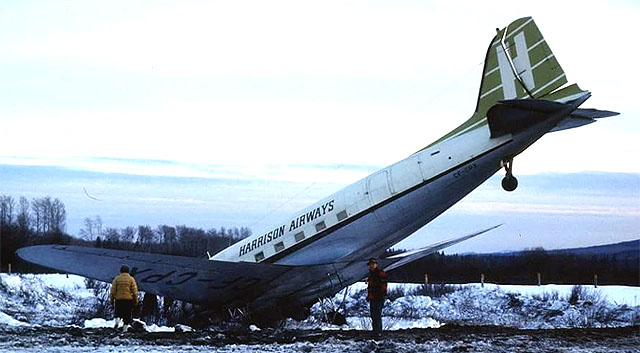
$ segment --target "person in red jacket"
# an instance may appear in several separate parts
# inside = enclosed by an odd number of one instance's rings
[[[381,315],[384,302],[387,291],[387,273],[380,268],[377,259],[372,258],[368,261],[369,275],[367,280],[368,286],[368,292],[367,299],[370,304],[370,314],[372,321],[372,330],[375,335],[380,335],[382,332],[382,319]]]

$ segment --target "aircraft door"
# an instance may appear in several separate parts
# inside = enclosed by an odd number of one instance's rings
[[[376,208],[374,213],[379,222],[385,223],[392,218],[393,214],[391,205],[387,205],[383,211],[379,206],[392,197],[395,192],[391,183],[389,171],[385,169],[370,176],[367,180],[367,190],[372,206]]]
[[[391,197],[392,192],[391,187],[389,180],[389,173],[387,170],[383,170],[370,176],[367,181],[367,189],[372,206],[375,205]]]

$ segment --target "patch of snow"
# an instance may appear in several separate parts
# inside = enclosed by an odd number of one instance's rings
[[[437,321],[432,318],[427,317],[427,318],[408,319],[404,318],[384,318],[383,323],[385,330],[402,330],[416,328],[439,328],[444,325]]]
[[[175,328],[164,326],[159,326],[155,324],[151,324],[153,325],[149,325],[145,326],[148,333],[149,332],[175,332]]]
[[[21,277],[17,275],[12,275],[4,273],[0,273],[0,283],[2,283],[6,286],[11,288],[12,287],[19,287],[22,281]]]
[[[12,317],[2,312],[0,312],[0,325],[5,325],[18,327],[23,326],[32,326],[27,323],[22,322],[18,320],[16,320]]]
[[[63,326],[79,322],[79,313],[95,305],[96,299],[92,291],[86,288],[82,277],[51,274],[38,275],[28,274],[4,274],[0,277],[2,285],[0,285],[0,310],[20,321],[47,326]]]
[[[115,319],[108,320],[101,318],[94,318],[89,320],[85,320],[84,324],[84,328],[113,328],[115,324]],[[155,324],[149,325],[139,320],[133,319],[136,321],[143,327],[145,331],[150,332],[175,332],[175,329],[170,327],[164,326],[159,326]],[[189,326],[183,326],[188,327]]]
[[[595,287],[591,285],[586,285],[582,288],[599,293],[606,299],[614,304],[621,305],[637,306],[640,305],[640,287],[621,286],[611,285]],[[517,293],[528,296],[550,294],[556,292],[562,297],[567,297],[570,295],[574,285],[555,285],[551,284],[538,286],[534,285],[505,285],[485,284],[486,288],[496,287],[506,292]],[[481,285],[479,284],[469,284],[474,287]]]
[[[115,324],[115,319],[109,320],[108,320],[101,318],[92,318],[94,319],[85,320],[84,323],[84,328],[113,328]]]
[[[177,332],[192,332],[194,331],[193,328],[190,327],[186,325],[178,324],[174,327],[174,331]]]
[[[26,274],[23,276],[37,276],[42,280],[44,284],[50,287],[72,291],[73,290],[86,289],[85,282],[85,278],[80,276],[75,275],[55,274],[46,274],[40,275]]]

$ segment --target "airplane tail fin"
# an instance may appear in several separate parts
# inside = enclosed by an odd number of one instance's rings
[[[532,18],[526,17],[515,21],[499,31],[493,39],[487,52],[476,109],[476,113],[484,117],[489,108],[501,100],[524,99],[543,99],[568,82],[565,73]]]
[[[476,107],[472,117],[460,126],[432,144],[457,136],[481,126],[487,123],[487,113],[491,107],[502,101],[524,99],[547,100],[563,103],[583,97],[589,93],[582,90],[575,84],[560,88],[568,82],[562,68],[535,23],[531,17],[526,17],[514,21],[504,28],[498,30],[487,50]]]

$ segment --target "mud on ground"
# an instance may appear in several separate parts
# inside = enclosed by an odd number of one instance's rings
[[[369,332],[353,331],[291,330],[271,329],[253,332],[241,330],[231,331],[202,331],[179,333],[151,333],[133,332],[129,333],[115,332],[110,329],[47,328],[10,328],[0,329],[0,351],[29,352],[60,352],[69,350],[91,352],[124,351],[145,351],[166,352],[170,351],[273,352],[484,352],[640,352],[640,326],[622,328],[590,329],[525,330],[488,326],[455,326],[451,325],[436,329],[415,329],[385,332],[381,338],[373,337]]]

